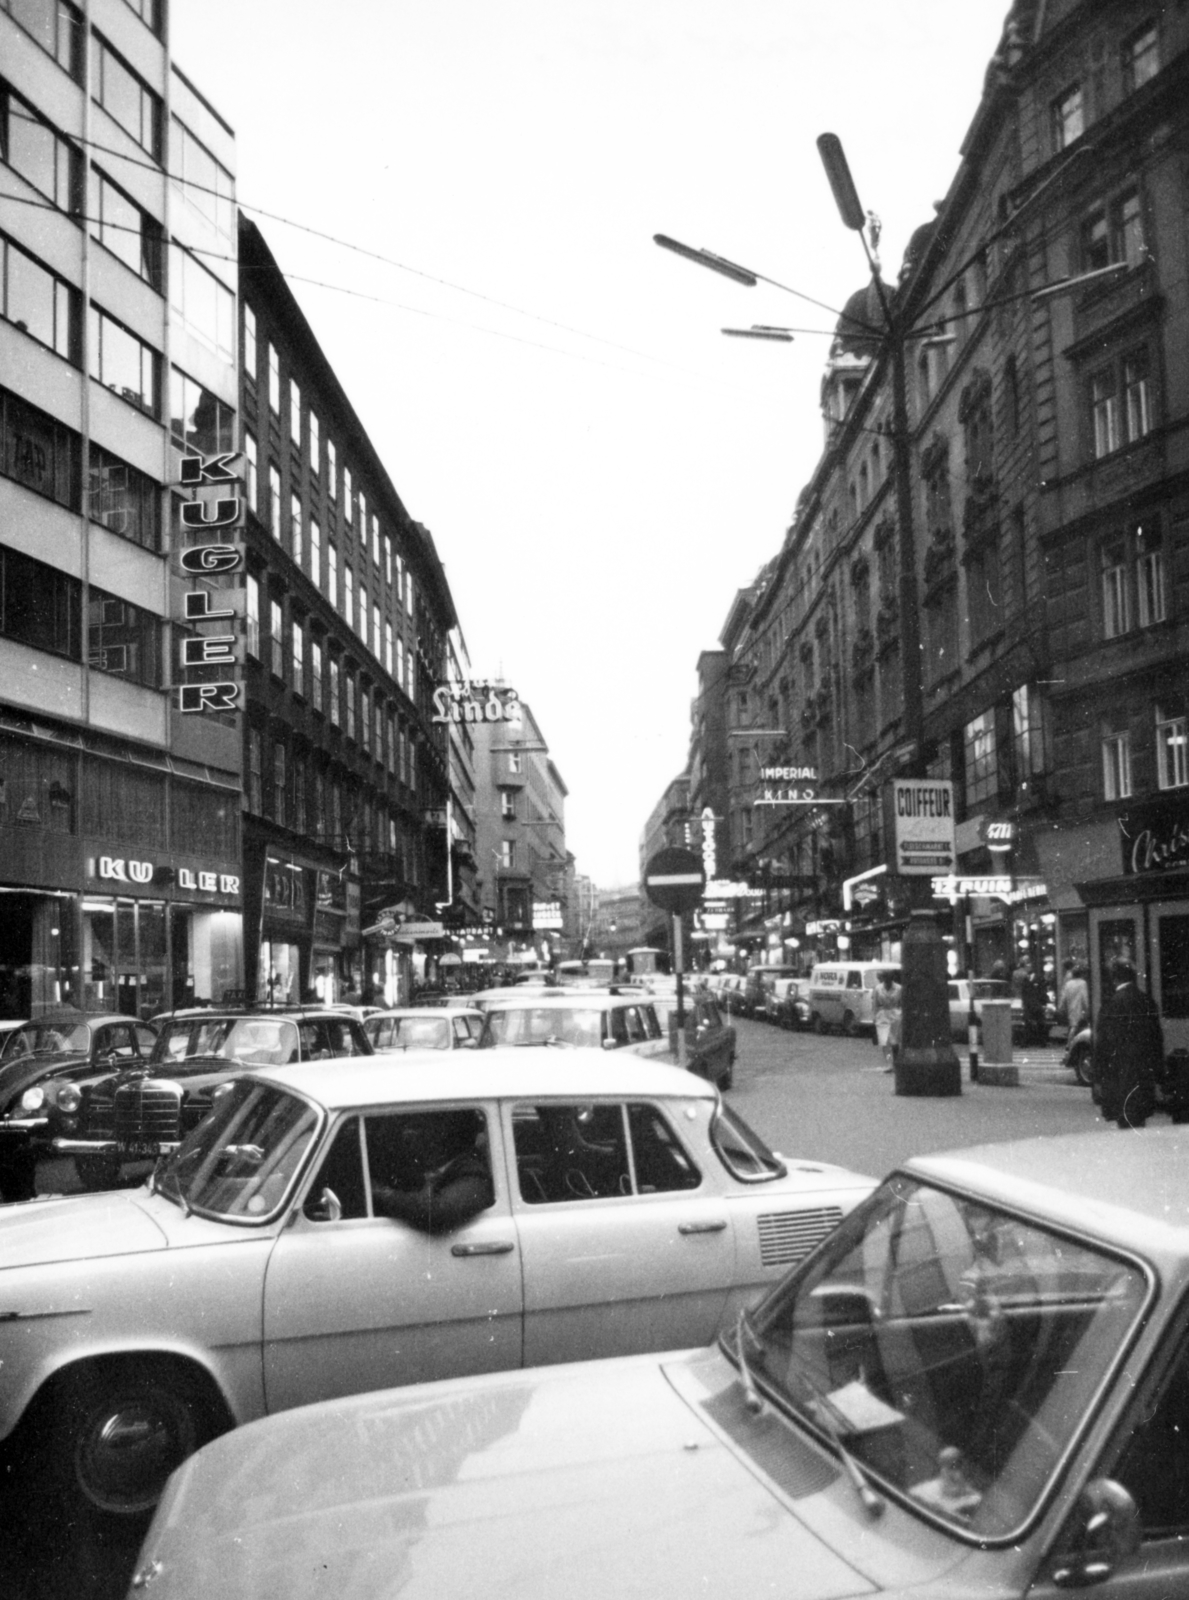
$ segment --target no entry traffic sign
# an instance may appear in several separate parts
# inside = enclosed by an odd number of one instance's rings
[[[691,851],[677,847],[670,847],[657,852],[647,863],[644,880],[646,894],[655,906],[674,915],[679,915],[694,910],[700,903],[705,885],[705,875],[700,857]]]

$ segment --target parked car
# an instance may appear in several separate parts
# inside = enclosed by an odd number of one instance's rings
[[[376,1012],[364,1022],[364,1031],[375,1052],[382,1053],[413,1048],[445,1051],[460,1048],[477,1048],[485,1015],[478,1009],[424,1007],[420,1008],[398,1008]]]
[[[329,1572],[351,1600],[379,1600],[395,1591],[459,1600],[475,1587],[524,1600],[645,1593],[668,1600],[703,1591],[732,1600],[793,1592],[802,1600],[868,1595],[1015,1600],[1087,1587],[1106,1596],[1173,1596],[1189,1591],[1189,1345],[1184,1332],[1189,1283],[1188,1134],[1177,1128],[1128,1137],[1098,1131],[913,1159],[719,1340],[717,1348],[512,1373],[333,1401],[265,1420],[204,1448],[174,1476],[143,1547],[135,1576],[160,1600],[216,1593],[224,1600],[311,1593],[307,1574]]]
[[[871,1180],[837,1167],[776,1157],[703,1081],[675,1069],[602,1051],[574,1050],[557,1059],[539,1052],[402,1056],[315,1063],[246,1074],[224,1085],[208,1117],[140,1190],[35,1202],[1,1212],[0,1438],[16,1434],[24,1470],[58,1474],[58,1489],[95,1515],[135,1515],[153,1504],[171,1468],[214,1433],[273,1411],[392,1384],[706,1342],[755,1295],[819,1242],[873,1187]],[[394,1193],[410,1199],[426,1191],[425,1148],[446,1146],[486,1192],[467,1220],[446,1232],[429,1232],[381,1213]]]
[[[47,1101],[46,1083],[74,1084],[89,1077],[147,1063],[157,1040],[156,1026],[119,1013],[88,1013],[64,1008],[25,1022],[9,1031],[0,1058],[0,1200],[12,1201],[30,1198],[35,1191],[35,1173],[39,1153],[25,1132],[14,1133],[12,1119],[24,1116],[26,1106],[39,1109]]]
[[[1020,1043],[1024,1036],[1024,1011],[1022,998],[1012,994],[1010,983],[1005,980],[982,978],[968,979],[949,979],[947,987],[951,1032],[953,1039],[966,1040],[968,1036],[969,1016],[972,999],[976,1015],[981,1017],[983,1002],[987,1000],[1011,1000],[1012,1039]]]
[[[774,980],[768,999],[766,1010],[767,1020],[787,1029],[800,1030],[810,1027],[812,1016],[812,1008],[810,1004],[808,979],[796,977],[781,977]]]
[[[743,980],[742,974],[728,973],[723,976],[719,988],[719,1000],[723,1009],[731,1015],[740,1014]]]
[[[87,1189],[107,1189],[119,1183],[127,1165],[152,1161],[175,1146],[209,1111],[219,1086],[250,1067],[372,1054],[362,1023],[342,1009],[314,1007],[254,1010],[201,1007],[165,1014],[155,1019],[159,1027],[148,1056],[132,1052],[127,1045],[42,1079],[19,1094],[10,1113],[0,1120],[0,1168],[47,1155],[73,1155],[80,1183]],[[123,1038],[109,1018],[104,1027],[112,1039]]]
[[[659,1055],[667,1049],[667,1040],[652,997],[641,991],[622,993],[562,989],[529,993],[519,989],[490,999],[485,1006],[485,1025],[480,1043],[483,1048],[546,1046],[584,1046],[611,1050],[635,1046],[636,1054]]]
[[[724,1020],[718,1002],[707,989],[686,998],[685,1011],[684,1043],[686,1068],[713,1083],[722,1091],[733,1088],[733,1073],[736,1056],[737,1036],[734,1026]],[[658,998],[657,1009],[670,1032],[670,1048],[675,1049],[676,1027],[675,998],[672,1002]]]

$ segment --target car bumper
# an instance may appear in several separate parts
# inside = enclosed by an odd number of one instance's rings
[[[56,1137],[50,1141],[50,1147],[56,1155],[109,1155],[124,1160],[148,1160],[177,1151],[180,1141],[123,1141],[115,1139],[80,1139],[65,1137]]]

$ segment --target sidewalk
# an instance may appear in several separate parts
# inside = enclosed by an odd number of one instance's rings
[[[1076,1087],[1076,1079],[1071,1069],[1061,1065],[1065,1047],[1059,1044],[1040,1047],[1013,1046],[1011,1064],[1018,1068],[1021,1079],[1067,1081]],[[965,1079],[969,1077],[969,1051],[966,1046],[956,1046]],[[979,1056],[980,1066],[985,1060],[985,1056],[980,1052]]]

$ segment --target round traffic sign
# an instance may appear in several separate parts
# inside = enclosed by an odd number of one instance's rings
[[[678,847],[669,847],[656,852],[647,862],[644,878],[645,891],[651,902],[659,908],[675,915],[693,911],[701,901],[706,880],[701,860],[694,852]]]

